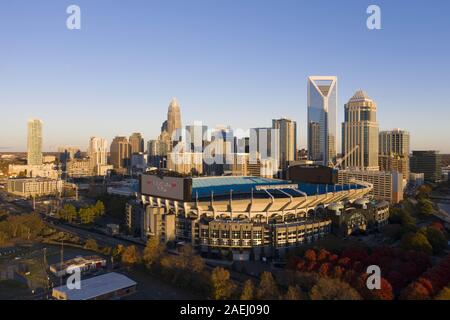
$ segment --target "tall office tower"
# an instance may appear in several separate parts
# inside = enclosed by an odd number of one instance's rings
[[[253,158],[257,154],[262,159],[276,158],[279,155],[272,154],[272,146],[277,143],[276,139],[279,137],[275,133],[272,128],[267,128],[261,127],[259,128],[254,128],[250,129],[249,149],[249,153],[251,153]]]
[[[88,153],[88,157],[89,155],[91,169],[97,173],[95,174],[99,174],[100,170],[99,170],[101,166],[107,166],[107,159],[108,147],[107,140],[103,138],[95,137],[91,137],[89,142]]]
[[[139,153],[143,153],[144,151],[144,140],[142,137],[141,133],[134,133],[130,136],[129,141],[129,142],[131,146],[131,152],[132,154]]]
[[[126,137],[116,136],[111,144],[110,151],[111,159],[111,163],[114,169],[120,173],[127,173],[127,169],[129,168],[131,159],[131,146],[128,141]]]
[[[416,173],[424,173],[424,178],[426,181],[435,182],[441,179],[442,161],[441,156],[438,151],[413,151],[410,160],[410,168],[411,172]]]
[[[336,161],[337,113],[337,76],[309,76],[308,81],[307,106],[308,110],[307,130],[308,132],[308,147],[309,159],[326,166],[332,166]]]
[[[38,119],[30,119],[28,122],[28,130],[27,153],[27,161],[28,165],[42,165],[43,161],[42,150],[42,121]]]
[[[382,155],[403,155],[408,156],[410,151],[410,136],[409,132],[404,130],[399,129],[395,129],[390,131],[381,131],[379,134],[379,153]]]
[[[204,149],[207,139],[207,133],[208,127],[200,122],[196,122],[192,125],[187,125],[185,129],[186,129],[186,134],[188,135],[187,139],[189,139],[190,147],[191,151],[194,152],[203,152],[203,147]]]
[[[363,90],[358,90],[345,106],[345,121],[342,125],[342,155],[344,160],[342,164],[343,168],[356,168],[362,170],[379,170],[378,157],[378,138],[379,128],[376,117],[376,104]]]
[[[176,129],[181,129],[182,126],[181,121],[181,117],[180,108],[176,99],[177,98],[173,98],[170,104],[168,109],[167,120],[167,132],[171,138],[173,133]]]
[[[279,119],[272,119],[272,129],[278,129],[278,136],[277,143],[278,141],[279,164],[279,168],[284,170],[288,167],[288,162],[296,160],[297,154],[297,131],[296,122],[292,120],[284,118]]]
[[[168,151],[168,146],[166,142],[162,140],[149,140],[147,144],[147,161],[148,165],[159,168],[166,168],[166,162]]]

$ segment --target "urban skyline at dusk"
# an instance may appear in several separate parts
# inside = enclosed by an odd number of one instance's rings
[[[450,47],[449,0],[398,0],[57,0],[35,1],[0,1],[0,104],[3,110],[0,128],[0,301],[5,300],[125,300],[117,307],[131,315],[126,300],[144,301],[151,314],[163,314],[167,319],[242,318],[280,319],[282,310],[289,316],[305,311],[345,315],[357,305],[335,304],[321,308],[329,300],[391,301],[373,309],[384,317],[399,300],[450,300],[450,94]],[[422,303],[402,308],[402,317],[422,307]],[[45,314],[65,316],[52,305]],[[104,318],[105,308],[96,308]]]
[[[360,0],[344,8],[327,0],[317,5],[304,2],[285,1],[281,6],[251,2],[239,3],[234,1],[220,2],[214,6],[202,1],[187,5],[177,1],[169,6],[161,2],[147,3],[139,0],[124,14],[119,3],[79,1],[83,16],[82,30],[71,31],[64,28],[66,1],[21,5],[19,0],[0,12],[1,35],[8,50],[0,52],[3,76],[0,80],[4,92],[0,98],[0,104],[9,109],[22,112],[8,112],[0,129],[1,140],[0,145],[3,151],[26,151],[26,120],[34,117],[43,120],[44,151],[54,151],[62,145],[78,146],[85,150],[91,136],[105,137],[110,143],[116,134],[128,136],[133,132],[142,132],[145,140],[156,139],[171,97],[176,96],[180,103],[184,126],[199,120],[210,127],[222,125],[245,129],[270,125],[272,119],[286,117],[298,122],[298,148],[305,148],[307,136],[307,77],[311,75],[336,75],[338,79],[338,129],[343,121],[344,104],[361,88],[377,103],[380,131],[400,128],[411,132],[411,150],[430,149],[450,153],[444,137],[450,134],[446,121],[449,117],[448,99],[443,93],[450,73],[446,61],[447,43],[431,41],[428,34],[444,39],[448,37],[447,29],[443,27],[447,3],[439,0],[431,6],[423,2],[408,3],[383,1],[379,4],[383,11],[383,29],[372,32],[365,27],[367,4]],[[341,130],[337,130],[337,152],[341,151]],[[319,17],[326,20],[327,26],[311,23]],[[404,35],[405,29],[415,34],[413,42]],[[39,44],[31,59],[29,47]],[[438,73],[429,63],[440,64]],[[421,24],[416,21],[421,17],[428,22]],[[5,30],[14,30],[14,38]],[[325,37],[326,41],[311,41]],[[30,19],[33,15],[44,19]],[[122,121],[128,117],[134,121]]]

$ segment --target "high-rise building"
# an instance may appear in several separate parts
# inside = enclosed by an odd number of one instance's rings
[[[399,155],[404,155],[408,156],[410,152],[410,136],[409,132],[404,130],[399,129],[395,129],[390,131],[381,131],[379,134],[379,153],[382,155],[390,155],[394,154]]]
[[[131,146],[131,152],[132,154],[139,153],[143,153],[144,151],[144,140],[142,137],[141,133],[134,133],[130,136],[129,141],[129,142]]]
[[[380,170],[387,171],[398,171],[402,173],[406,183],[409,177],[409,163],[410,141],[410,137],[409,132],[399,129],[395,129],[390,131],[381,131],[379,134],[379,162]]]
[[[309,159],[314,161],[319,164],[329,166],[334,164],[336,160],[337,104],[337,77],[333,76],[310,76],[308,79],[307,105],[308,111],[308,145]]]
[[[263,159],[275,158],[279,155],[272,154],[272,148],[277,142],[277,136],[276,132],[271,128],[260,127],[262,128],[254,128],[250,129],[249,150],[253,158],[257,154]]]
[[[168,146],[166,142],[162,140],[156,139],[158,140],[149,140],[147,144],[147,157],[148,165],[153,167],[162,168],[166,168],[167,157],[168,151]]]
[[[185,138],[190,140],[187,142],[189,142],[191,151],[196,152],[203,152],[203,149],[205,146],[207,138],[207,133],[208,127],[200,122],[199,123],[195,123],[192,125],[187,125],[186,128],[186,134],[189,136]]]
[[[120,173],[127,173],[130,166],[131,158],[131,146],[128,141],[126,137],[118,136],[114,138],[111,144],[110,151],[111,161],[111,165],[112,163],[114,169]]]
[[[91,137],[89,142],[88,153],[91,168],[96,175],[100,175],[101,168],[107,165],[107,159],[108,147],[107,140],[103,138],[95,137]]]
[[[343,168],[351,168],[363,170],[379,170],[378,157],[378,142],[379,126],[377,122],[376,115],[377,105],[363,90],[358,90],[345,106],[345,121],[342,125],[342,155],[344,160],[342,164]]]
[[[170,104],[168,109],[167,120],[167,133],[168,133],[171,138],[173,133],[173,132],[182,127],[181,120],[181,114],[179,105],[176,99],[177,98],[173,98]]]
[[[42,121],[38,119],[30,119],[28,122],[28,130],[27,153],[27,161],[28,165],[42,165],[43,162],[42,157]]]
[[[396,171],[402,173],[403,178],[406,184],[407,179],[409,179],[409,156],[395,154],[387,155],[380,154],[379,157],[379,166],[381,171]]]
[[[413,151],[410,160],[410,168],[411,172],[416,173],[424,173],[424,177],[425,181],[435,182],[441,179],[441,170],[442,162],[441,156],[438,151]]]
[[[373,186],[371,193],[376,200],[384,200],[393,203],[397,203],[403,200],[403,178],[402,174],[396,171],[390,172],[353,169],[345,170],[338,170],[338,184],[341,185],[361,184],[368,183]]]
[[[297,131],[296,122],[292,120],[284,118],[279,119],[272,119],[272,129],[278,129],[278,136],[277,143],[278,141],[279,164],[279,168],[283,170],[287,168],[289,162],[296,160],[297,156]]]

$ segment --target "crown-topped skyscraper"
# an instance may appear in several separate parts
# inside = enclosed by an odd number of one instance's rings
[[[182,127],[181,121],[181,117],[180,108],[176,98],[172,98],[171,102],[168,109],[167,120],[167,133],[168,133],[171,138],[173,133],[173,132]]]

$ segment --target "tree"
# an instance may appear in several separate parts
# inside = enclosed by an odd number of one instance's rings
[[[401,242],[400,246],[405,250],[423,251],[424,252],[428,254],[431,254],[433,249],[432,247],[423,233],[417,232],[415,233],[409,233],[403,236]]]
[[[259,286],[257,292],[256,296],[258,300],[275,300],[279,298],[279,292],[278,287],[273,277],[272,273],[268,272],[264,272],[261,274],[261,278]]]
[[[310,298],[313,300],[361,300],[361,297],[357,291],[348,284],[342,281],[337,279],[327,278],[320,278],[316,285],[311,289],[310,294]]]
[[[285,295],[284,296],[284,300],[302,300],[303,298],[303,294],[301,290],[298,286],[289,286],[287,291]]]
[[[429,300],[430,298],[430,293],[426,287],[420,283],[418,282],[413,282],[407,287],[403,290],[399,298],[401,300]]]
[[[99,200],[98,200],[95,205],[94,208],[97,216],[103,216],[105,213],[105,206],[103,202]]]
[[[162,255],[164,251],[164,246],[162,245],[157,237],[151,237],[153,238],[149,239],[144,250],[143,255],[143,259],[147,267],[147,268],[151,268],[157,264],[159,262]]]
[[[212,294],[212,298],[216,300],[222,300],[231,298],[235,289],[235,285],[231,279],[230,280],[230,275],[229,271],[221,267],[217,267],[212,271],[211,278]]]
[[[435,299],[438,300],[450,300],[450,288],[448,287],[446,287],[440,291],[436,296]]]
[[[254,298],[255,292],[255,288],[252,280],[250,279],[249,279],[244,282],[244,283],[240,298],[240,300],[253,300]]]
[[[418,203],[418,209],[419,209],[421,214],[425,216],[427,216],[433,213],[434,209],[433,207],[433,203],[429,200],[424,198],[419,198]]]
[[[304,257],[308,262],[315,262],[317,260],[317,256],[315,251],[311,249],[309,249],[305,252]]]
[[[433,253],[438,254],[440,253],[447,248],[448,244],[447,240],[445,236],[442,232],[437,229],[433,227],[428,227],[425,232],[425,235],[428,241],[432,247],[433,249]]]
[[[93,251],[98,251],[99,248],[97,243],[96,240],[92,239],[87,239],[84,246],[85,249]]]
[[[416,223],[415,219],[413,218],[409,212],[403,209],[394,207],[395,208],[390,208],[390,212],[389,221],[392,223],[396,224],[400,224],[404,226],[411,225],[415,225]]]
[[[124,251],[122,253],[122,263],[123,263],[128,266],[130,266],[140,262],[141,261],[141,257],[140,253],[134,244],[130,246],[126,247]]]

